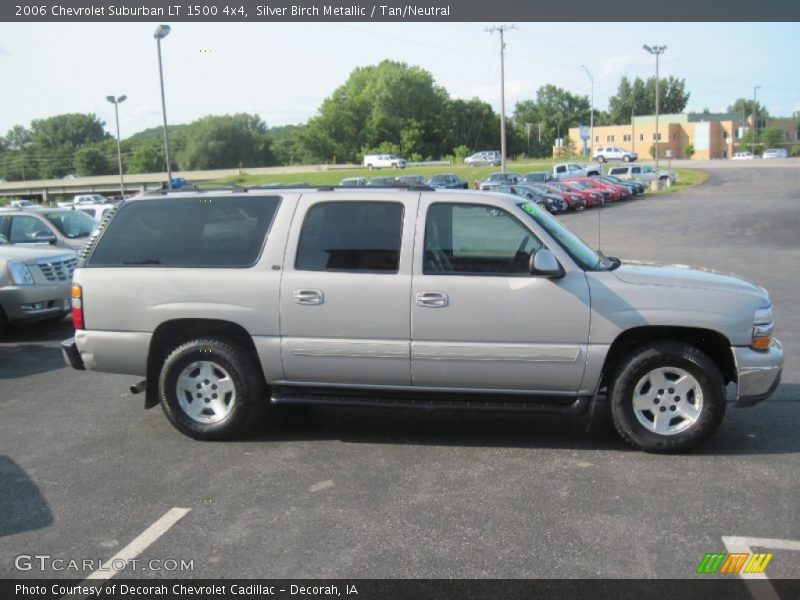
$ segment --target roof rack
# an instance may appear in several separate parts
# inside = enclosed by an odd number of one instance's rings
[[[245,193],[252,191],[291,190],[297,189],[302,190],[324,191],[345,190],[383,190],[392,189],[410,191],[434,191],[438,189],[427,185],[417,184],[405,184],[401,182],[378,186],[336,185],[312,185],[307,183],[287,184],[264,184],[244,187],[240,186],[221,186],[209,188],[186,187],[175,190],[159,189],[142,192],[141,196],[151,197],[186,191],[207,193],[205,192],[226,191]]]

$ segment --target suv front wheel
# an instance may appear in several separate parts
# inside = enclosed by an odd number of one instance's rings
[[[167,416],[174,426],[188,436],[203,440],[220,440],[234,438],[256,422],[262,409],[267,406],[266,391],[260,368],[251,353],[237,343],[219,338],[194,339],[174,349],[166,359],[159,378],[159,394],[162,406]]]
[[[632,445],[647,452],[674,453],[686,451],[705,441],[718,428],[725,411],[725,391],[723,379],[717,367],[705,353],[686,343],[663,341],[644,345],[629,354],[621,363],[609,387],[609,398],[614,425],[623,439]]]

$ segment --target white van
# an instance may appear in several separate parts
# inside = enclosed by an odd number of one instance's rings
[[[372,155],[364,155],[363,165],[369,169],[386,168],[406,168],[407,164],[407,160],[392,154],[376,154]]]

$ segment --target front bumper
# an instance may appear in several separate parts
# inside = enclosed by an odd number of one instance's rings
[[[5,286],[0,295],[0,303],[9,321],[36,321],[64,315],[69,312],[71,304],[70,287],[63,285],[56,285]]]
[[[782,345],[774,338],[769,348],[765,351],[758,351],[748,347],[733,347],[733,351],[737,374],[737,382],[736,407],[748,407],[767,399],[775,390],[780,382],[784,356]]]

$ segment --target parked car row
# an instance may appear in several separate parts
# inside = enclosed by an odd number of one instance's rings
[[[574,177],[566,179],[553,179],[549,173],[533,172],[525,175],[509,172],[492,174],[486,180],[479,182],[478,189],[486,191],[496,191],[517,195],[535,202],[552,213],[580,210],[600,206],[610,202],[620,201],[645,191],[645,185],[635,180],[627,180],[608,175],[601,175],[593,177]]]
[[[361,177],[347,178],[341,180],[338,186],[347,187],[396,187],[405,186],[409,187],[418,186],[426,186],[439,189],[468,189],[469,185],[467,181],[452,173],[435,174],[426,180],[424,176],[420,175],[388,176],[374,177],[369,179]]]

